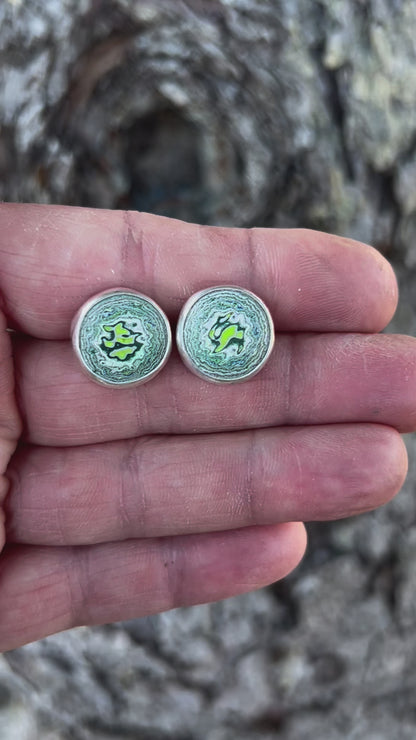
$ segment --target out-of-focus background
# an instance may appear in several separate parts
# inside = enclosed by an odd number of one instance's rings
[[[203,223],[242,226],[303,226],[335,232],[375,244],[394,265],[401,285],[401,303],[391,330],[416,334],[416,3],[412,0],[52,0],[0,0],[0,199],[145,210]],[[309,526],[310,544],[304,563],[290,578],[268,589],[212,605],[179,610],[151,618],[93,629],[79,628],[0,656],[0,740],[308,740],[414,740],[416,736],[416,440],[408,436],[411,471],[402,493],[391,503],[375,513],[336,523]]]

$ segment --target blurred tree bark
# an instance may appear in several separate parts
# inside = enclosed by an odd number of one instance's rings
[[[406,246],[409,264],[415,263],[416,215],[416,52],[415,48],[416,6],[412,0],[318,0],[306,3],[301,0],[138,0],[29,0],[7,0],[0,5],[0,198],[18,200],[31,200],[147,210],[204,222],[239,225],[300,225],[347,233],[385,248]]]
[[[415,332],[416,222],[416,3],[412,0],[33,0],[0,0],[0,199],[145,210],[203,223],[249,226],[301,226],[332,231],[373,243],[392,259],[401,280],[403,298],[394,329]],[[277,737],[287,740],[365,738],[415,740],[416,724],[414,708],[416,511],[413,468],[406,487],[397,500],[374,515],[312,529],[309,556],[294,576],[271,589],[218,604],[94,630],[73,631],[18,650],[0,660],[0,716],[2,739],[106,740],[133,737],[143,740],[267,740]],[[408,441],[416,459],[416,441]]]

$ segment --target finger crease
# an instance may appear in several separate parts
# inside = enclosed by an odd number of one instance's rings
[[[247,267],[246,274],[248,277],[248,288],[255,291],[256,279],[257,250],[255,240],[255,230],[251,228],[244,229],[246,257]]]
[[[256,430],[251,430],[247,432],[246,468],[245,475],[244,498],[244,504],[247,515],[248,522],[252,524],[256,524],[256,510],[254,493],[253,489],[254,481],[254,469],[255,469],[257,453],[256,454],[257,440],[257,434]]]
[[[184,554],[184,549],[181,543],[181,538],[165,537],[167,538],[160,538],[162,565],[166,575],[166,590],[169,600],[170,608],[176,608],[184,605],[186,602],[184,598],[186,590],[186,568]],[[192,562],[192,554],[187,548],[187,556]]]
[[[141,513],[143,520],[145,516],[146,504],[143,487],[139,484],[139,471],[141,467],[139,459],[141,458],[140,447],[141,440],[135,439],[127,443],[127,451],[122,457],[120,471],[120,481],[118,501],[118,508],[119,522],[122,534],[126,538],[131,536],[132,523],[128,505],[129,491],[133,488],[134,492],[139,491],[142,497]]]

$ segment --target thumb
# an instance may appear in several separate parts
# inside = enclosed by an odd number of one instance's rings
[[[6,472],[9,461],[14,451],[21,432],[21,422],[15,398],[15,390],[13,362],[10,334],[7,328],[7,321],[4,313],[0,310],[0,552],[5,543],[5,518],[3,506],[9,487]]]

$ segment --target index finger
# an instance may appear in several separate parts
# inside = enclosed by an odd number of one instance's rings
[[[236,229],[196,225],[140,212],[110,211],[74,207],[2,204],[0,208],[0,285],[8,317],[16,328],[39,338],[60,339],[69,337],[72,316],[85,300],[99,291],[116,286],[130,287],[150,296],[174,319],[185,300],[196,291],[216,284],[235,284],[250,289],[267,303],[279,331],[336,331],[375,332],[383,329],[390,320],[397,306],[397,283],[391,266],[375,249],[351,240],[314,231],[298,229]]]

